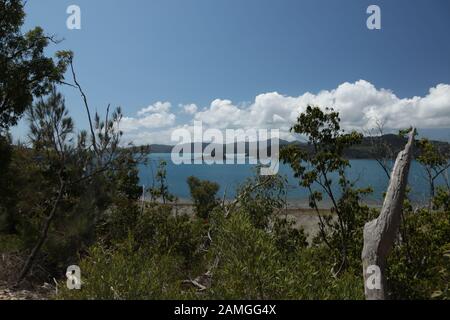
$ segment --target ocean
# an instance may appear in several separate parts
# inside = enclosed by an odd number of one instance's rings
[[[151,187],[153,183],[153,178],[160,160],[165,160],[167,164],[167,180],[170,192],[176,196],[182,201],[186,201],[190,199],[189,189],[186,181],[189,176],[193,176],[218,183],[221,188],[218,195],[222,198],[224,191],[229,199],[235,196],[237,187],[255,174],[255,166],[250,164],[240,165],[208,165],[204,164],[198,165],[189,164],[177,165],[173,164],[170,154],[151,154],[147,165],[141,165],[139,171],[140,183],[146,187]],[[350,180],[355,182],[357,187],[372,187],[373,193],[364,198],[365,202],[372,205],[381,205],[383,200],[383,193],[387,191],[388,179],[380,166],[375,160],[367,159],[350,160],[351,167],[346,171]],[[411,190],[409,196],[412,201],[419,203],[427,203],[429,189],[424,170],[419,163],[413,161],[409,176],[409,183]],[[279,174],[286,176],[288,181],[287,200],[300,206],[307,206],[308,190],[299,186],[299,182],[293,175],[292,171],[288,165],[280,164]],[[337,185],[337,175],[332,175],[335,191],[339,193]],[[442,185],[445,181],[441,177],[436,181],[436,185]]]

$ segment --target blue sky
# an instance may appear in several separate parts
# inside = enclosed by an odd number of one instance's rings
[[[446,0],[419,1],[311,0],[124,0],[28,0],[25,30],[37,25],[65,40],[51,50],[69,49],[75,51],[77,76],[88,95],[91,106],[101,111],[109,104],[121,106],[129,119],[128,124],[137,131],[148,130],[148,135],[134,136],[141,142],[158,142],[150,137],[176,126],[187,125],[196,117],[211,126],[226,123],[230,126],[239,126],[238,118],[254,116],[258,111],[257,97],[266,98],[260,112],[269,113],[266,118],[253,120],[260,124],[277,119],[277,103],[285,104],[280,109],[291,107],[292,102],[302,103],[307,100],[306,93],[314,94],[314,101],[343,101],[354,92],[372,91],[373,99],[355,104],[354,108],[363,108],[376,99],[370,113],[379,104],[386,114],[388,101],[398,105],[398,116],[417,112],[430,119],[417,125],[430,128],[450,128],[450,121],[442,121],[446,111],[450,114],[449,87],[435,87],[450,84],[450,2]],[[67,104],[79,127],[85,127],[87,123],[79,95],[72,88],[63,88]],[[366,26],[366,9],[372,3],[381,7],[382,30],[368,30]],[[66,8],[74,3],[81,8],[82,30],[68,30],[66,26]],[[351,118],[352,113],[344,104],[343,111],[350,115],[349,127],[357,127],[361,121]],[[158,102],[170,102],[168,107],[157,107],[141,110]],[[182,105],[195,104],[195,112],[185,112]],[[285,109],[278,114],[288,122],[290,116]],[[399,110],[404,103],[415,106],[409,111]],[[231,113],[237,120],[221,119]],[[330,94],[324,98],[319,92],[327,89]],[[24,128],[15,131],[17,136],[23,135]],[[421,97],[423,101],[410,101],[414,96]],[[382,88],[389,90],[396,98],[390,97]],[[437,89],[427,100],[431,88]],[[129,128],[129,137],[133,137],[133,129]],[[156,115],[142,120],[145,115]],[[163,121],[155,125],[150,121]],[[278,92],[271,96],[264,94]]]

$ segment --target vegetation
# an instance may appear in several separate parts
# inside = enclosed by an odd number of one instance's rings
[[[378,215],[377,209],[364,205],[362,198],[371,191],[370,186],[358,189],[346,174],[351,165],[346,156],[349,149],[360,147],[364,139],[360,133],[342,131],[338,112],[311,106],[299,117],[291,132],[307,137],[307,148],[289,144],[282,151],[282,158],[292,169],[301,186],[310,190],[309,205],[319,218],[318,235],[309,235],[288,215],[286,199],[287,185],[285,176],[255,176],[238,187],[236,198],[229,200],[218,198],[219,184],[192,177],[188,179],[195,214],[180,212],[167,179],[167,163],[160,162],[150,192],[150,201],[143,201],[137,166],[146,162],[149,148],[122,145],[122,134],[118,128],[123,116],[120,108],[91,116],[88,100],[76,78],[72,52],[60,52],[56,62],[43,54],[50,39],[38,28],[23,36],[20,31],[24,16],[21,1],[0,0],[1,67],[0,104],[0,250],[2,257],[0,268],[0,284],[6,282],[9,286],[59,281],[58,299],[364,299],[361,258],[363,225]],[[448,168],[448,156],[424,139],[416,143],[422,151],[417,159],[428,173],[431,206],[414,208],[408,200],[404,204],[402,225],[388,263],[388,279],[391,296],[398,299],[450,299],[450,188],[448,184],[437,188],[435,182]],[[72,74],[73,86],[81,94],[89,122],[89,131],[78,131],[58,87],[64,83],[63,74],[68,66]],[[82,269],[82,290],[69,290],[64,287],[66,267],[75,264]],[[8,131],[24,114],[29,127],[27,143],[13,143]],[[320,203],[326,199],[332,203],[329,213],[319,210]]]
[[[194,205],[197,216],[203,219],[207,219],[212,211],[218,204],[218,200],[216,196],[220,186],[216,183],[208,181],[202,181],[195,177],[192,176],[188,178],[187,183],[190,189],[191,196],[193,200]]]
[[[165,204],[168,202],[174,202],[175,198],[169,191],[167,183],[167,173],[166,169],[167,163],[163,160],[161,160],[158,166],[154,181],[154,185],[149,190],[151,197],[152,201],[161,200]]]
[[[310,207],[315,210],[319,218],[320,237],[318,241],[324,243],[331,251],[336,260],[335,272],[338,273],[356,263],[356,270],[360,270],[359,263],[362,246],[361,241],[354,241],[361,238],[361,232],[365,222],[369,221],[374,212],[360,203],[361,196],[371,192],[370,188],[362,189],[355,189],[353,183],[346,178],[346,170],[350,165],[349,161],[343,157],[344,150],[361,142],[363,136],[357,132],[345,133],[340,127],[339,114],[331,109],[326,109],[324,113],[320,108],[309,106],[304,114],[300,115],[296,124],[290,131],[307,136],[309,145],[313,147],[313,152],[306,152],[296,146],[291,146],[284,149],[281,155],[285,162],[289,163],[295,175],[300,181],[300,185],[308,189],[310,194]],[[331,215],[322,216],[319,207],[319,202],[323,200],[323,193],[331,200]],[[336,182],[332,179],[333,173],[337,173],[337,181],[341,190],[340,198],[333,191],[332,185]],[[319,186],[320,191],[312,189],[315,185]]]
[[[25,110],[33,102],[33,97],[45,95],[50,92],[55,82],[63,82],[67,63],[59,57],[56,61],[46,56],[44,52],[50,43],[59,42],[52,36],[46,35],[39,26],[23,34],[21,29],[25,17],[22,0],[1,0],[0,5],[0,37],[1,41],[0,52],[0,132],[7,130],[11,125],[15,125]]]
[[[432,202],[431,200],[435,197],[436,187],[435,185],[437,178],[441,177],[444,178],[447,188],[450,188],[448,177],[444,174],[450,166],[448,159],[448,155],[444,152],[431,143],[428,139],[421,139],[418,144],[421,151],[421,155],[417,157],[417,161],[422,165],[425,170],[430,192],[429,199],[430,197],[430,208]]]

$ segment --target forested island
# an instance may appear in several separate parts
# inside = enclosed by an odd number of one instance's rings
[[[386,157],[386,152],[393,158],[400,152],[406,143],[407,139],[397,134],[377,134],[379,135],[369,136],[365,135],[360,144],[350,147],[344,151],[344,156],[348,159],[374,159]],[[149,145],[150,152],[166,154],[171,153],[173,149],[173,145],[155,144]],[[430,143],[440,152],[447,155],[450,154],[450,145],[448,142],[431,140]],[[280,147],[285,147],[291,145],[297,145],[306,151],[312,151],[311,147],[306,142],[279,140]],[[245,153],[248,157],[249,153],[249,142],[246,142],[245,147]],[[206,143],[202,143],[202,151],[209,145]],[[223,145],[223,153],[226,154],[227,145]],[[416,156],[420,155],[421,150],[415,150]],[[265,146],[271,144],[265,141],[261,143]],[[191,143],[190,150],[194,150],[194,144]],[[235,145],[232,150],[237,150],[236,143]],[[255,153],[259,154],[259,147]],[[270,147],[268,152],[270,155]]]

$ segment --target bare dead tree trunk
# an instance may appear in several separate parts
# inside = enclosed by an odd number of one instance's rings
[[[391,176],[390,182],[381,212],[378,218],[366,224],[364,228],[364,246],[362,256],[365,291],[366,300],[383,300],[387,299],[387,287],[385,275],[386,265],[386,258],[392,247],[399,229],[409,170],[413,152],[413,147],[415,132],[413,128],[409,135],[408,142],[404,150],[400,152],[396,160]]]

